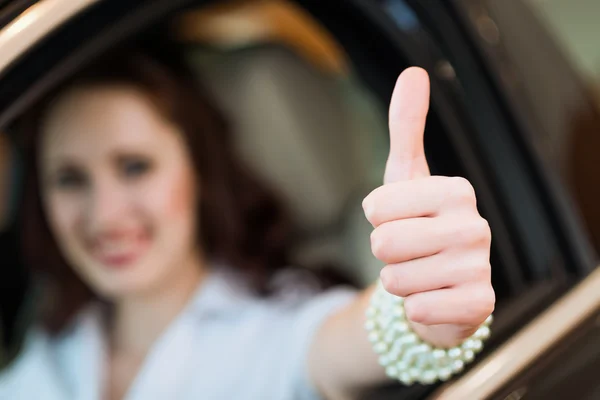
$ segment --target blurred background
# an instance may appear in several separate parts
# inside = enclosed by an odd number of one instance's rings
[[[237,147],[242,157],[278,190],[292,214],[295,232],[294,259],[300,264],[332,264],[358,288],[376,280],[381,264],[370,254],[370,227],[362,215],[361,199],[381,183],[388,148],[387,107],[397,73],[411,65],[426,67],[432,78],[432,108],[426,132],[426,149],[433,173],[466,176],[477,189],[481,214],[489,220],[494,234],[492,262],[498,301],[495,335],[485,353],[489,357],[587,279],[595,279],[589,293],[600,293],[596,267],[600,248],[600,39],[600,3],[596,0],[502,0],[406,1],[394,0],[333,2],[276,0],[197,2],[132,1],[91,1],[87,12],[71,14],[60,26],[42,36],[4,68],[0,81],[0,233],[0,296],[3,348],[0,363],[8,364],[17,354],[36,307],[36,280],[19,259],[17,238],[21,179],[18,138],[10,123],[51,86],[83,66],[90,54],[110,47],[123,37],[167,34],[185,44],[189,63],[233,123]],[[567,326],[544,327],[562,332],[540,359],[515,373],[499,387],[494,398],[600,399],[596,375],[600,353],[597,317],[600,301],[591,295]],[[371,398],[427,398],[437,387],[400,388],[393,384],[374,393]],[[13,19],[26,15],[33,2],[5,2],[2,36]],[[13,51],[0,43],[0,53]]]

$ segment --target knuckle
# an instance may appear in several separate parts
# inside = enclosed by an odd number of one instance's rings
[[[480,242],[487,244],[491,243],[491,229],[489,224],[487,220],[483,218],[478,216],[478,217],[474,219],[472,229],[474,236],[475,241]]]
[[[452,177],[448,179],[448,186],[447,191],[448,195],[448,199],[454,203],[467,204],[475,206],[476,202],[475,190],[471,184],[466,178],[460,177]]]
[[[366,218],[370,223],[375,224],[377,205],[378,189],[376,189],[366,196],[362,202],[362,207]]]
[[[475,290],[473,294],[473,304],[477,309],[473,311],[475,315],[481,315],[484,319],[493,312],[495,308],[495,293],[491,285],[484,285]]]
[[[380,277],[383,285],[386,290],[390,293],[400,297],[406,297],[413,293],[410,286],[408,285],[406,280],[402,278],[399,274],[393,272],[387,268],[381,271]]]
[[[386,259],[387,255],[386,235],[384,229],[378,227],[373,230],[370,237],[371,245],[371,250],[375,258],[382,260]]]
[[[393,273],[386,267],[381,270],[380,275],[380,279],[385,290],[389,293],[397,295],[398,289],[398,281]]]
[[[428,311],[424,305],[418,299],[413,296],[410,296],[405,299],[404,304],[406,318],[410,321],[420,324],[426,324],[429,318]]]
[[[474,282],[486,282],[490,281],[491,277],[491,266],[488,259],[476,263],[472,269],[472,277]]]
[[[369,222],[373,223],[374,215],[373,216],[375,209],[372,198],[369,194],[362,202],[362,207],[366,218]]]
[[[385,199],[391,196],[389,185],[385,186],[380,186],[369,193],[364,199],[362,203],[362,207],[366,218],[372,225],[376,227],[385,222],[385,210],[382,210],[386,204]]]
[[[463,244],[483,244],[487,246],[491,243],[491,231],[488,221],[478,215],[476,217],[465,220],[464,219],[453,224],[455,228],[450,233],[457,241]]]

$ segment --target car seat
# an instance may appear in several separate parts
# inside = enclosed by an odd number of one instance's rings
[[[344,272],[363,286],[371,282],[378,276],[381,265],[371,254],[369,237],[371,229],[362,212],[361,201],[369,191],[381,184],[387,151],[387,129],[384,108],[374,100],[351,73],[344,76],[329,74],[315,67],[291,49],[275,44],[256,44],[250,46],[224,50],[196,46],[189,49],[188,56],[190,64],[229,118],[234,129],[239,153],[265,180],[278,189],[291,212],[299,240],[294,249],[294,259],[303,264],[316,264],[330,261],[346,267]]]

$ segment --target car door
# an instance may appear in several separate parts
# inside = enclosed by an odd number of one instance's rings
[[[426,151],[434,173],[465,176],[472,182],[478,194],[480,211],[489,220],[494,236],[492,252],[493,278],[498,300],[493,337],[473,369],[448,385],[407,388],[392,384],[368,394],[368,398],[424,398],[430,395],[446,398],[483,398],[491,395],[514,379],[519,372],[536,361],[536,357],[559,341],[574,325],[583,322],[598,306],[597,273],[595,269],[596,253],[562,182],[554,178],[538,143],[546,128],[532,110],[521,107],[514,87],[505,82],[497,60],[488,58],[481,47],[481,32],[473,27],[469,2],[342,0],[325,3],[314,0],[296,1],[334,36],[352,61],[359,77],[381,103],[388,103],[397,74],[410,64],[427,68],[432,79],[432,106],[426,133]],[[42,0],[37,2],[9,2],[4,27],[0,34],[0,125],[5,126],[36,99],[95,55],[187,7],[196,7],[211,2],[187,0],[103,0]],[[505,372],[489,386],[472,384],[492,377],[490,364]],[[526,349],[529,338],[544,331],[543,340]],[[522,357],[510,363],[505,354],[514,355],[516,350]],[[572,308],[581,299],[577,311]],[[562,320],[556,316],[570,315]]]

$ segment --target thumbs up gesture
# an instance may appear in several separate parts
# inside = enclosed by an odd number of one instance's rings
[[[405,297],[405,313],[414,331],[424,340],[436,346],[449,347],[457,344],[474,333],[494,309],[495,295],[491,283],[490,251],[491,234],[488,222],[478,214],[474,189],[466,179],[458,177],[431,176],[425,156],[423,138],[429,103],[429,79],[426,72],[419,68],[409,68],[400,75],[392,97],[389,114],[390,140],[391,145],[384,178],[384,185],[376,189],[365,198],[363,205],[366,217],[374,228],[370,239],[373,255],[386,264],[380,275],[384,288],[394,295]]]

